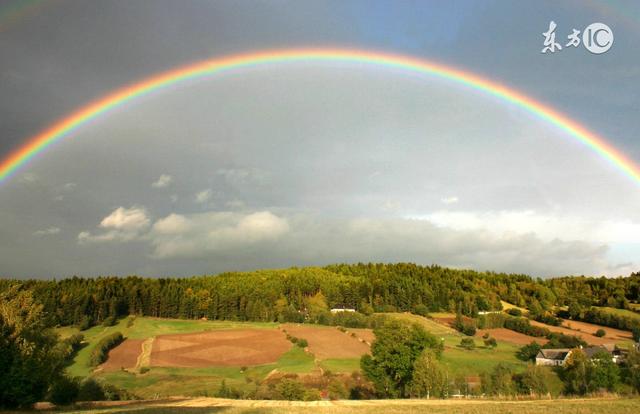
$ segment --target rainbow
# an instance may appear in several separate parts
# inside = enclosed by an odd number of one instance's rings
[[[564,131],[600,155],[640,185],[640,168],[611,145],[605,139],[550,107],[539,102],[511,88],[483,78],[472,73],[436,63],[411,57],[359,50],[335,49],[295,49],[258,52],[211,59],[192,64],[159,74],[120,89],[79,109],[31,138],[21,147],[0,162],[0,184],[4,181],[38,154],[57,141],[69,135],[83,125],[110,110],[151,92],[184,81],[209,76],[236,69],[275,63],[308,62],[346,62],[382,66],[436,77],[456,82],[500,99],[506,102],[520,107]]]

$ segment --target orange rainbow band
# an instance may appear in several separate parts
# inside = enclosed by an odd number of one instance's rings
[[[156,75],[129,86],[120,89],[81,108],[30,139],[25,144],[0,162],[0,183],[4,182],[13,173],[23,166],[53,143],[69,135],[84,124],[112,109],[158,89],[186,80],[213,75],[225,71],[246,67],[277,63],[329,61],[330,62],[347,62],[388,67],[421,74],[429,75],[455,82],[483,92],[515,105],[558,127],[596,152],[640,185],[640,168],[611,145],[605,139],[550,107],[538,102],[515,90],[483,78],[472,73],[425,60],[404,56],[360,50],[334,49],[294,49],[257,52],[207,60]]]

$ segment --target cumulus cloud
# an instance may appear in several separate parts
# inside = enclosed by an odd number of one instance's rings
[[[78,239],[79,243],[119,241],[130,241],[139,238],[142,233],[150,226],[150,219],[145,208],[136,206],[129,208],[119,207],[107,216],[103,218],[99,225],[99,227],[105,230],[101,233],[95,235],[87,231],[79,232]]]
[[[57,234],[61,232],[61,229],[57,227],[48,227],[50,228],[35,231],[33,234],[36,236],[44,236],[53,235]]]
[[[597,243],[635,243],[640,232],[640,224],[627,219],[623,220],[598,220],[583,216],[538,212],[534,210],[508,210],[480,212],[476,211],[450,211],[442,210],[430,214],[413,216],[409,217],[426,220],[438,226],[459,230],[475,230],[486,229],[498,234],[507,233],[532,233],[545,240],[561,239],[568,240],[580,240]]]
[[[149,239],[154,249],[152,256],[156,258],[195,257],[202,256],[212,252],[227,252],[245,247],[278,240],[290,230],[289,224],[285,218],[279,217],[268,211],[246,214],[241,214],[229,212],[211,212],[187,216],[172,214],[156,222],[151,230]]]
[[[159,178],[154,182],[150,185],[154,188],[164,188],[169,186],[173,181],[173,179],[171,175],[165,174],[161,174]]]
[[[204,203],[208,201],[212,198],[212,192],[210,189],[206,189],[199,192],[195,195],[195,202],[200,204]]]

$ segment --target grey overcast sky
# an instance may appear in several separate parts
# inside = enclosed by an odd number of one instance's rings
[[[379,66],[299,62],[241,69],[168,88],[119,107],[85,125],[40,154],[0,186],[0,277],[50,277],[107,275],[182,276],[226,271],[364,261],[403,261],[548,276],[576,274],[617,276],[640,270],[640,185],[568,134],[520,108],[453,82]],[[204,59],[262,50],[313,47],[347,48],[400,54],[450,65],[516,89],[550,106],[603,137],[636,164],[640,163],[640,54],[640,3],[635,1],[295,1],[153,0],[125,1],[48,0],[32,2],[5,0],[0,6],[0,160],[50,124],[111,91],[158,73]],[[568,34],[598,21],[606,24],[614,31],[615,43],[604,55],[566,46]],[[550,21],[557,22],[556,37],[563,51],[541,54]]]

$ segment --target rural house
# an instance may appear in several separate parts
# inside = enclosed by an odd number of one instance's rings
[[[571,352],[571,350],[567,348],[568,349],[541,349],[536,356],[536,365],[551,366],[563,366]]]
[[[563,366],[566,362],[573,349],[541,349],[536,356],[536,365],[553,366]],[[584,348],[580,348],[584,353],[588,359],[592,358],[599,352],[606,351],[611,357],[613,362],[620,363],[623,357],[623,351],[613,345],[605,345],[603,346],[593,346]]]

